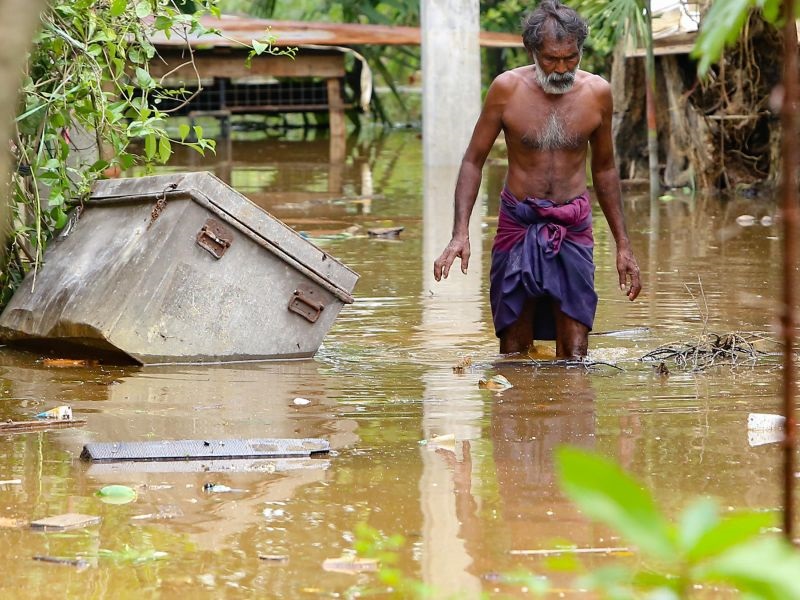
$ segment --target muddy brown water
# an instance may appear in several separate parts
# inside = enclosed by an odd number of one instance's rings
[[[628,303],[617,289],[613,245],[600,212],[595,209],[597,332],[632,330],[620,335],[594,335],[590,341],[592,359],[615,364],[590,370],[525,364],[499,365],[488,302],[488,260],[503,173],[500,155],[487,167],[473,239],[474,258],[467,277],[455,271],[444,285],[432,282],[431,263],[449,237],[452,172],[423,169],[419,135],[411,131],[349,141],[345,162],[331,166],[326,139],[253,139],[221,143],[216,159],[177,154],[168,170],[210,169],[361,274],[353,305],[344,308],[314,360],[252,364],[176,367],[52,366],[35,354],[0,350],[0,418],[19,420],[64,403],[88,424],[76,429],[1,436],[0,481],[21,480],[0,485],[0,557],[4,565],[0,597],[202,597],[325,598],[388,590],[374,573],[341,573],[323,569],[324,561],[353,551],[358,523],[405,538],[397,563],[407,577],[426,583],[437,597],[524,596],[524,585],[504,583],[503,574],[521,570],[550,575],[555,588],[567,596],[576,591],[570,576],[550,572],[543,557],[521,555],[517,551],[547,549],[566,541],[586,548],[626,546],[614,533],[585,519],[558,490],[552,451],[564,443],[592,449],[615,458],[645,482],[672,518],[694,497],[708,494],[727,509],[780,510],[780,454],[779,444],[750,445],[746,423],[749,412],[777,412],[781,373],[776,360],[661,376],[637,359],[662,344],[696,339],[704,330],[772,332],[780,286],[780,244],[774,201],[722,200],[678,193],[652,211],[645,195],[626,194],[628,227],[646,287],[638,302]],[[254,472],[191,471],[185,463],[153,463],[128,467],[86,464],[78,458],[85,442],[246,437],[320,437],[329,440],[335,452],[313,460],[262,462]],[[69,512],[101,516],[101,525],[60,533],[33,532],[28,521]],[[94,493],[109,483],[136,488],[137,500],[127,504],[105,504]],[[478,388],[479,378],[502,373],[515,387],[502,392]],[[370,238],[368,227],[404,226],[397,239]],[[453,450],[435,450],[423,440],[453,434]],[[33,555],[80,560],[79,566],[33,561]],[[202,488],[211,482],[234,490],[209,494]],[[741,214],[755,217],[752,227],[736,224]],[[472,361],[463,373],[453,373],[454,364]]]

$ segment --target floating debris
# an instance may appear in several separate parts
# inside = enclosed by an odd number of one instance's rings
[[[211,493],[219,493],[242,492],[247,492],[248,490],[244,489],[232,488],[228,486],[223,484],[209,483],[205,483],[202,488],[204,492]]]
[[[786,419],[783,415],[770,414],[766,413],[749,413],[747,424],[749,430],[781,430],[784,428]]]
[[[660,376],[664,377],[669,376],[670,372],[665,362],[662,361],[657,364],[653,365],[653,369],[654,373]]]
[[[97,491],[96,494],[100,498],[102,502],[109,504],[124,504],[132,502],[137,499],[137,493],[133,488],[123,485],[108,485]]]
[[[283,565],[288,564],[290,558],[286,555],[271,555],[259,554],[258,556],[259,560],[264,561],[269,564],[274,565]]]
[[[25,421],[12,421],[0,422],[0,433],[24,433],[54,429],[58,429],[76,427],[85,425],[87,421],[83,419],[57,420],[56,419],[41,419],[43,420]]]
[[[634,338],[647,335],[651,332],[649,327],[636,327],[634,328],[594,332],[591,332],[587,335],[594,336],[604,336],[628,339],[626,338]]]
[[[624,547],[608,547],[588,548],[566,547],[564,548],[524,550],[512,550],[508,553],[512,555],[523,556],[552,556],[564,554],[599,554],[622,555],[627,556],[633,554],[630,548]]]
[[[453,452],[455,452],[456,439],[454,434],[444,434],[437,436],[432,436],[429,440],[425,440],[425,445],[432,450],[441,449]]]
[[[744,214],[737,217],[736,222],[739,226],[744,227],[749,227],[754,225],[756,221],[755,217],[751,215]]]
[[[0,486],[16,485],[20,485],[23,481],[20,479],[11,479],[9,480],[0,480]]]
[[[95,461],[171,461],[241,459],[290,457],[303,457],[330,451],[330,443],[326,440],[315,438],[255,438],[257,439],[197,440],[171,440],[136,442],[99,442],[86,444],[81,454],[81,459]]]
[[[91,565],[86,559],[80,558],[68,558],[45,556],[38,555],[32,557],[33,560],[50,563],[63,565],[76,567],[79,571],[87,568]]]
[[[77,359],[50,358],[42,359],[42,364],[49,367],[65,368],[76,367],[96,366],[99,364],[99,360]]]
[[[682,369],[701,370],[717,366],[735,366],[744,362],[752,365],[760,359],[773,354],[758,349],[756,345],[761,342],[772,342],[757,334],[746,334],[734,332],[722,335],[711,333],[703,335],[696,343],[680,342],[662,345],[646,354],[640,359],[645,362],[673,362],[677,367]]]
[[[71,420],[73,417],[71,406],[63,405],[37,414],[35,418],[44,419]]]
[[[64,531],[72,529],[88,527],[99,524],[102,520],[100,516],[95,516],[76,513],[68,513],[64,514],[45,518],[30,522],[30,528],[43,531]]]
[[[514,386],[508,379],[501,375],[495,375],[489,379],[481,378],[478,383],[478,387],[482,389],[487,389],[495,391],[501,391],[512,388]]]
[[[307,405],[311,403],[311,401],[307,399],[299,397],[298,397],[293,400],[293,404],[299,406],[303,406]]]
[[[405,228],[401,226],[396,227],[371,228],[366,231],[370,237],[391,238],[397,238],[400,234]]]
[[[342,556],[344,557],[327,559],[323,563],[323,569],[326,571],[350,574],[356,574],[366,572],[377,572],[379,567],[379,562],[377,558],[364,558],[353,556]]]
[[[458,374],[463,374],[472,364],[472,358],[468,356],[462,356],[459,360],[452,368],[453,373]]]

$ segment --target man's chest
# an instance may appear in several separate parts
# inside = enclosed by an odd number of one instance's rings
[[[561,97],[553,101],[515,96],[507,105],[502,118],[506,136],[533,150],[543,151],[554,150],[579,150],[584,149],[592,134],[600,124],[601,116],[592,103],[578,95],[570,98]]]

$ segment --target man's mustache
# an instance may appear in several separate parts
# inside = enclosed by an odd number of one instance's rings
[[[570,83],[574,82],[575,78],[575,72],[567,72],[565,73],[552,73],[547,76],[548,83],[559,84],[563,84]]]

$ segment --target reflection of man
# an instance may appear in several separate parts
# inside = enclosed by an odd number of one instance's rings
[[[594,189],[617,246],[616,261],[621,289],[634,301],[641,289],[639,271],[625,229],[618,175],[614,162],[611,134],[612,103],[610,85],[600,77],[578,69],[588,28],[579,15],[556,0],[546,0],[524,20],[523,42],[534,64],[505,72],[496,78],[490,87],[461,166],[455,191],[455,215],[452,239],[434,265],[434,278],[447,277],[455,258],[460,257],[462,271],[466,273],[470,254],[468,223],[480,185],[481,170],[496,137],[503,130],[508,150],[508,169],[492,256],[490,297],[494,322],[502,353],[527,351],[533,339],[555,339],[558,357],[585,357],[597,302],[594,286],[593,242],[585,169],[588,145],[591,149],[591,166]]]

